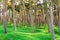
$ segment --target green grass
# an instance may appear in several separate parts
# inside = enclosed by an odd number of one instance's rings
[[[7,27],[8,25],[7,30],[7,34],[4,34],[3,28],[4,29],[2,24],[0,24],[0,40],[51,40],[51,34],[49,33],[48,32],[47,24],[45,30],[43,25],[41,25],[41,29],[36,29],[36,25],[34,25],[34,33],[31,33],[31,28],[27,26],[29,26],[30,25],[25,26],[21,26],[23,25],[21,24],[17,26],[17,30],[15,32],[14,29],[13,24],[9,23],[8,23]],[[55,32],[55,40],[60,40],[60,36],[58,36],[58,31],[57,27],[54,28]]]

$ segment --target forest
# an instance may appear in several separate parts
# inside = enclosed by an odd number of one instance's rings
[[[0,0],[0,40],[60,40],[60,0]]]

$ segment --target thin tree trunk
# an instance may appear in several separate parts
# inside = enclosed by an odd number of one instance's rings
[[[32,10],[30,8],[30,24],[32,32],[34,32],[34,30],[32,22]]]
[[[50,9],[49,4],[49,0],[46,0],[47,5],[46,12],[46,19],[48,26],[48,32],[51,32],[50,23],[50,19],[49,16],[50,18],[49,11],[49,7]]]
[[[54,34],[54,30],[53,21],[53,0],[51,0],[50,11],[50,22],[51,32],[52,40],[55,40]]]
[[[2,8],[3,7],[2,9],[3,19],[4,31],[4,33],[7,33],[6,27],[7,27],[6,17],[6,13],[5,10],[6,12],[5,8],[6,10],[5,5],[6,7],[5,2],[7,0],[2,0],[2,6],[3,4]]]
[[[30,21],[31,31],[34,32],[34,29],[32,21],[32,11],[31,4],[31,0],[30,2],[30,11],[29,9],[30,17]]]
[[[37,27],[39,30],[40,26],[40,15],[36,15],[38,16],[37,23]]]
[[[12,15],[11,20],[13,23],[13,8],[12,10],[12,14],[11,17]]]
[[[54,40],[54,31],[53,20],[52,21],[53,17],[53,8],[51,6],[51,10],[49,11],[51,11],[50,16],[50,23],[51,25],[50,26],[51,28],[52,40]]]
[[[36,28],[38,28],[39,30],[40,24],[40,20],[39,16],[41,15],[38,15],[38,19],[37,18],[36,16],[37,8],[37,0],[34,0],[35,5],[34,10],[34,17],[35,15],[34,19],[35,25],[36,23]],[[39,21],[36,21],[36,19],[38,20]]]
[[[23,9],[24,7],[23,11],[24,9],[23,15],[24,13],[24,20],[23,23],[24,21],[24,26],[25,26],[27,22],[26,17],[26,8],[24,2],[23,3]]]
[[[51,38],[52,38],[52,40],[55,40],[55,37],[54,37],[54,26],[53,26],[53,0],[47,0],[47,17],[48,17],[47,20],[48,20],[48,25],[49,27],[48,27],[49,32],[51,32]],[[48,15],[49,15],[50,17],[48,17]],[[48,18],[51,18],[48,20]],[[49,6],[50,5],[50,6]],[[49,14],[48,14],[49,13]]]
[[[60,5],[58,5],[58,26],[59,36],[60,34]]]
[[[36,2],[37,4],[36,0],[33,2],[35,3],[34,12],[35,20],[34,18],[35,25],[36,23],[36,10],[37,12],[36,7]]]
[[[12,0],[12,9],[13,19],[14,27],[14,31],[16,31],[16,23],[15,12],[15,0]]]

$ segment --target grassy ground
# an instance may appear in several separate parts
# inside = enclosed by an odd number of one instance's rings
[[[25,26],[22,26],[22,24],[19,24],[17,27],[17,29],[14,33],[14,29],[13,24],[8,23],[7,27],[8,25],[7,30],[7,34],[4,34],[3,29],[4,29],[2,24],[0,24],[0,40],[51,40],[51,35],[52,34],[48,33],[47,29],[48,30],[47,26],[45,26],[46,28],[44,30],[44,26],[42,25],[41,24],[41,29],[36,29],[35,24],[34,27],[34,33],[31,33],[31,27],[30,29],[29,25]],[[55,32],[55,40],[60,40],[60,36],[58,36],[58,31],[57,27],[54,28]]]

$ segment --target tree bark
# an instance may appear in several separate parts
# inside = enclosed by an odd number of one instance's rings
[[[32,11],[31,4],[31,0],[30,2],[30,11],[29,9],[30,17],[30,23],[32,34],[34,31],[34,29],[32,21]]]
[[[24,2],[23,3],[23,7],[24,13],[23,11],[24,17],[24,22],[23,20],[24,26],[27,24],[26,15],[26,8]]]
[[[49,0],[46,0],[47,5],[46,3],[47,6],[46,11],[46,19],[48,26],[48,32],[51,32],[50,23],[50,17],[49,13],[50,9],[49,10],[50,6],[49,8],[50,3],[49,5]]]
[[[52,40],[55,40],[54,34],[54,30],[53,21],[53,7],[54,3],[53,5],[53,0],[47,0],[47,15],[48,25],[48,29],[50,33],[51,31],[51,36]],[[49,16],[48,18],[48,14],[49,12]],[[49,21],[48,19],[49,17]]]
[[[51,32],[52,40],[55,40],[54,34],[54,30],[53,21],[53,7],[54,3],[53,5],[53,0],[51,0],[50,11],[50,22]]]
[[[59,36],[60,34],[60,5],[58,5],[58,26]]]
[[[4,8],[2,8],[3,20],[4,29],[4,33],[7,33],[6,27],[7,27],[6,15],[6,10],[5,5],[6,7],[5,2],[7,0],[2,0],[2,4],[3,6],[2,7]]]
[[[15,0],[12,0],[12,13],[13,19],[14,27],[14,31],[16,31],[16,22],[15,11]]]

